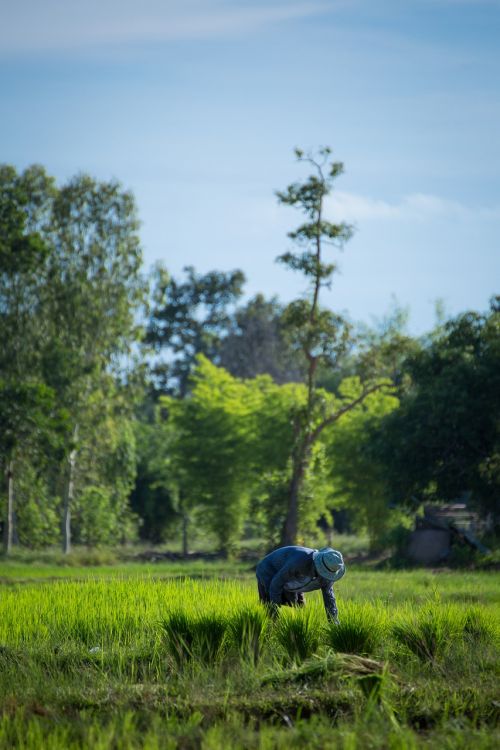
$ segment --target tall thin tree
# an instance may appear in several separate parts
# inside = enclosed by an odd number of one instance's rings
[[[287,329],[299,355],[306,359],[307,402],[295,415],[295,437],[291,460],[291,471],[287,511],[280,542],[285,545],[295,543],[298,531],[300,497],[310,463],[312,447],[325,428],[335,423],[343,414],[357,406],[371,393],[387,384],[387,380],[365,382],[360,393],[351,400],[342,399],[337,409],[329,410],[316,384],[318,365],[322,362],[335,366],[350,344],[350,326],[342,317],[320,306],[320,293],[323,286],[330,286],[336,263],[327,263],[324,259],[324,248],[330,246],[341,248],[352,235],[352,227],[345,223],[332,223],[324,218],[326,197],[331,193],[334,182],[343,172],[343,163],[331,160],[331,148],[323,147],[315,154],[296,149],[295,153],[298,161],[310,165],[314,171],[304,182],[291,184],[282,192],[276,192],[280,203],[298,208],[307,219],[288,235],[298,248],[283,254],[276,259],[292,270],[301,272],[309,282],[309,293],[305,297],[292,301],[285,310],[284,318]]]

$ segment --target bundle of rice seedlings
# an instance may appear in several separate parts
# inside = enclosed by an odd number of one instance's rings
[[[264,640],[268,627],[269,620],[265,611],[263,608],[250,608],[248,607],[236,612],[230,620],[228,626],[230,642],[233,648],[239,652],[242,658],[250,660],[255,666],[258,662],[261,655]]]
[[[162,628],[165,634],[167,649],[179,666],[193,655],[193,642],[194,638],[193,623],[193,619],[184,611],[178,610],[170,613],[167,619],[163,621]]]
[[[383,662],[352,654],[334,653],[330,651],[326,656],[320,656],[314,655],[300,666],[289,669],[282,669],[266,674],[262,680],[262,684],[278,684],[286,682],[298,682],[311,680],[315,682],[325,676],[336,673],[346,676],[362,679],[381,674],[384,668]]]
[[[327,643],[336,651],[351,654],[368,655],[374,653],[382,641],[383,633],[382,619],[367,605],[355,607],[351,605],[344,610],[340,624],[329,623],[326,632]]]
[[[477,607],[470,607],[464,613],[462,625],[463,633],[465,640],[472,644],[483,643],[487,643],[497,640],[497,635],[494,626],[487,620],[484,611]]]
[[[393,634],[397,641],[405,646],[423,662],[434,662],[444,656],[460,632],[460,622],[456,614],[439,604],[427,607],[415,616],[406,621],[402,620],[394,625],[392,629]]]
[[[275,627],[275,638],[285,653],[289,661],[300,663],[314,654],[319,645],[321,629],[317,617],[312,609],[308,610],[291,608],[281,608]]]
[[[197,658],[204,664],[209,665],[215,663],[221,656],[223,652],[223,647],[228,625],[227,620],[221,616],[215,615],[204,615],[194,621],[192,626],[193,632],[193,655]]]
[[[179,666],[189,659],[195,659],[205,664],[213,664],[222,654],[224,640],[227,628],[227,620],[221,616],[210,614],[199,616],[194,616],[183,611],[179,610],[171,613],[162,625],[166,637],[167,647],[170,653]]]

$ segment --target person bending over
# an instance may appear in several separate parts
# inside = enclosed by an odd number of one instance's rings
[[[285,546],[277,549],[266,556],[258,564],[256,570],[259,597],[261,602],[277,607],[282,605],[295,606],[303,606],[305,602],[304,592],[321,589],[325,608],[328,619],[338,624],[338,611],[333,586],[345,573],[345,566],[341,552],[328,547],[318,550],[301,546]]]

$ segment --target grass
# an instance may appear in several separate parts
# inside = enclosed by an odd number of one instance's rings
[[[282,608],[273,620],[258,603],[254,575],[247,565],[158,563],[154,566],[123,563],[102,568],[60,568],[66,575],[55,577],[52,562],[36,568],[19,561],[0,564],[0,695],[0,748],[153,748],[348,748],[455,748],[492,748],[499,745],[498,669],[499,574],[486,572],[433,574],[425,571],[365,571],[352,567],[336,588],[341,626],[327,626],[320,592],[309,595],[305,609]]]

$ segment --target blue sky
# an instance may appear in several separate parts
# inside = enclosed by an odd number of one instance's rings
[[[329,218],[354,222],[357,232],[339,257],[341,272],[321,301],[366,323],[387,313],[393,297],[410,309],[412,330],[418,334],[433,326],[435,301],[441,298],[449,315],[467,309],[485,309],[500,280],[500,135],[500,3],[496,0],[247,0],[88,0],[84,3],[67,0],[0,0],[0,160],[21,168],[38,161],[61,181],[82,170],[102,179],[117,178],[137,196],[146,266],[161,259],[175,276],[188,263],[200,270],[242,268],[246,274],[248,295],[261,291],[287,301],[305,290],[302,279],[273,262],[289,245],[286,235],[300,220],[294,210],[278,205],[273,191],[307,174],[294,160],[292,148],[330,145],[346,169],[329,204]]]

